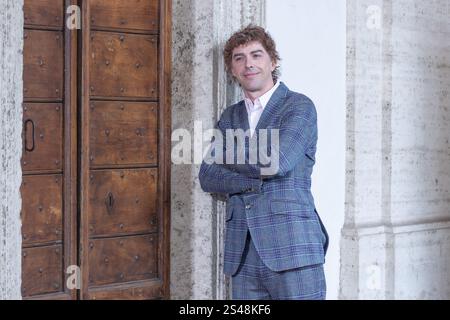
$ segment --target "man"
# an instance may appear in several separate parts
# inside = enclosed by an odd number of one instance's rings
[[[328,244],[328,235],[316,211],[313,197],[310,190],[312,169],[315,162],[317,135],[317,123],[315,106],[311,100],[304,95],[290,91],[283,82],[278,81],[278,63],[280,59],[273,40],[263,28],[250,25],[231,36],[224,49],[224,57],[227,70],[242,88],[244,99],[224,111],[217,125],[225,138],[227,130],[241,129],[250,131],[250,140],[261,138],[260,129],[278,129],[278,143],[270,152],[276,152],[279,160],[276,170],[271,175],[263,171],[268,167],[257,160],[255,164],[248,160],[249,144],[245,143],[246,158],[244,163],[237,163],[235,157],[231,162],[229,157],[223,163],[208,163],[204,160],[201,166],[199,176],[202,189],[206,192],[227,194],[224,270],[225,274],[232,276],[232,299],[325,299],[326,288],[323,265]],[[229,144],[223,142],[224,152],[228,152]]]

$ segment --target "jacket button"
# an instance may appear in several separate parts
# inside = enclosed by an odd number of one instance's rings
[[[251,209],[252,206],[249,204],[248,204],[244,207],[248,210]]]

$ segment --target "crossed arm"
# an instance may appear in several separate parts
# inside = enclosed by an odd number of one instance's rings
[[[208,164],[203,162],[201,166],[199,176],[201,187],[205,192],[231,194],[245,192],[251,190],[260,191],[262,182],[260,179],[246,177],[246,176],[240,173],[234,172],[218,164]]]
[[[278,166],[273,174],[265,175],[261,169],[267,169],[269,165],[253,164],[243,164],[227,163],[223,165],[231,171],[237,172],[247,177],[265,180],[284,176],[292,170],[302,159],[301,155],[305,154],[310,146],[317,141],[317,116],[314,104],[311,102],[307,102],[294,107],[285,114],[279,130],[279,141],[271,146],[271,155],[278,152]]]
[[[263,180],[284,176],[296,166],[309,147],[317,141],[317,117],[315,108],[313,102],[306,102],[292,108],[284,115],[282,123],[279,130],[279,143],[271,146],[271,154],[278,151],[278,167],[272,175],[264,175],[261,169],[269,167],[267,165],[255,164],[237,164],[233,163],[215,164],[217,163],[207,164],[204,160],[201,166],[199,176],[201,187],[205,192],[218,193],[239,193],[249,191],[260,191]],[[225,130],[221,126],[219,120],[217,126],[221,131],[224,138],[225,136]]]
[[[208,162],[204,159],[201,165],[199,173],[199,177],[201,188],[206,192],[212,193],[229,194],[240,193],[252,190],[256,191],[260,191],[262,183],[261,179],[257,178],[248,177],[229,168],[228,168],[222,164]],[[221,125],[224,114],[223,113],[221,118],[216,125],[215,128],[220,130],[222,134],[222,138],[225,139],[225,128]],[[215,151],[214,149],[207,152],[211,157],[215,157]],[[224,156],[226,153],[226,142],[222,144]]]

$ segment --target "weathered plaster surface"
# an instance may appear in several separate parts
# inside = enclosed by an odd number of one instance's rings
[[[21,135],[22,129],[22,96],[23,22],[22,0],[0,0],[0,55],[1,59],[0,68],[0,193],[0,299],[21,299],[21,229],[20,212],[21,208],[20,187],[22,178],[20,161],[22,149]]]

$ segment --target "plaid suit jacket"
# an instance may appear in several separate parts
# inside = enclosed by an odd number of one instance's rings
[[[261,169],[268,166],[259,160],[254,165],[248,160],[249,138],[245,142],[245,163],[238,165],[236,156],[233,161],[225,163],[226,139],[223,145],[224,164],[202,162],[199,174],[201,188],[206,192],[223,194],[227,195],[224,265],[224,272],[229,275],[233,275],[239,267],[245,243],[247,230],[249,230],[257,250],[264,263],[273,271],[281,271],[299,267],[324,263],[328,242],[328,234],[317,212],[311,192],[311,176],[315,159],[317,136],[317,118],[315,106],[309,98],[303,95],[289,90],[282,81],[266,106],[257,125],[255,133],[251,139],[258,141],[260,136],[259,129],[279,129],[279,145],[272,150],[269,136],[268,153],[278,152],[279,164],[276,172],[270,175],[262,175]],[[244,100],[225,109],[216,126],[226,138],[226,129],[237,129],[250,130]],[[212,150],[209,154],[214,157],[216,151]],[[238,146],[234,145],[236,154]]]

